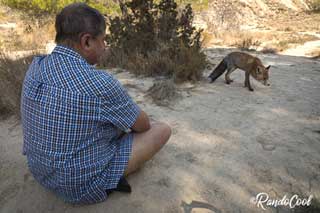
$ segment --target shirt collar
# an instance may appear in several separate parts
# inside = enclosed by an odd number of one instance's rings
[[[65,55],[65,56],[80,60],[85,61],[87,63],[85,59],[77,52],[73,49],[69,47],[61,45],[57,45],[52,52],[52,54],[56,53],[58,54]]]

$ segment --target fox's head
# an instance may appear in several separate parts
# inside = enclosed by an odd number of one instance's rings
[[[254,74],[253,75],[253,76],[256,80],[260,82],[264,85],[266,86],[270,86],[269,79],[269,72],[270,66],[266,67],[259,65],[261,66],[257,66],[257,67]]]

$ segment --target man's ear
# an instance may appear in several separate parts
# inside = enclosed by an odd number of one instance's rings
[[[268,72],[271,66],[270,64],[267,68],[266,66],[266,70],[268,70]]]
[[[80,44],[82,49],[85,50],[90,49],[90,40],[92,36],[88,33],[84,33],[80,35]]]

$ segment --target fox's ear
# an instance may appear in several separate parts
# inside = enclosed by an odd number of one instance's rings
[[[261,72],[260,66],[259,68],[258,66],[256,72],[257,70],[257,74],[260,74]]]
[[[270,64],[267,68],[266,66],[266,70],[268,70],[268,72],[271,66]]]

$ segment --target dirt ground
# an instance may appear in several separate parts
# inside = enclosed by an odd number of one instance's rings
[[[266,87],[253,80],[254,92],[250,92],[243,87],[244,73],[239,71],[232,74],[234,81],[231,85],[226,85],[221,77],[211,85],[204,80],[196,84],[184,84],[179,87],[181,98],[168,107],[156,105],[145,95],[148,88],[152,87],[153,80],[149,78],[137,78],[125,72],[112,72],[123,83],[136,102],[155,119],[167,122],[173,128],[173,134],[168,144],[150,161],[140,170],[128,178],[133,190],[131,194],[113,193],[106,202],[87,206],[75,206],[65,203],[50,192],[41,187],[34,179],[27,168],[25,157],[21,154],[22,146],[21,124],[12,118],[0,123],[0,212],[6,213],[63,212],[73,213],[96,212],[168,212],[172,213],[203,212],[292,212],[293,209],[281,206],[277,208],[265,205],[266,211],[254,204],[251,199],[259,193],[265,192],[273,199],[280,199],[285,196],[290,197],[296,194],[303,198],[313,196],[313,202],[320,197],[320,61],[300,56],[271,55],[258,55],[266,65],[271,65],[271,87]],[[212,63],[216,63],[231,50],[217,49],[206,51]],[[210,70],[206,70],[205,77],[209,74]]]

